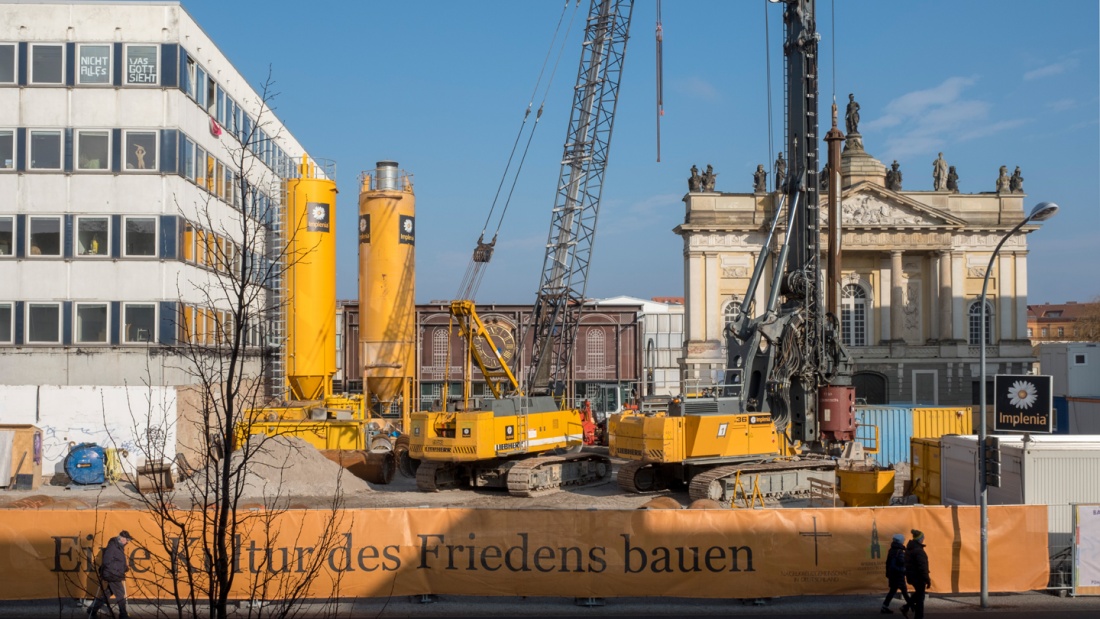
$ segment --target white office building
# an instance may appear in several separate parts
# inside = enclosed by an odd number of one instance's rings
[[[265,106],[261,96],[178,2],[0,2],[0,385],[185,385],[196,381],[176,353],[183,342],[206,344],[214,354],[229,332],[229,302],[218,285],[244,264],[264,264],[279,241],[280,180],[294,174],[305,150]],[[246,340],[258,355],[263,348],[265,324],[247,326]],[[241,242],[246,226],[261,231],[260,243]],[[277,299],[280,292],[277,281],[268,291]]]

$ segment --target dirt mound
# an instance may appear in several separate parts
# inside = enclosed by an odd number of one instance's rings
[[[293,499],[300,497],[320,497],[353,496],[374,491],[369,484],[344,470],[340,465],[324,457],[317,449],[301,438],[290,436],[274,436],[254,435],[245,446],[232,454],[231,471],[240,475],[241,499],[250,501],[259,500],[269,507],[284,507]],[[220,469],[217,462],[180,484],[177,492],[197,498],[202,497],[212,498],[213,493],[203,490],[215,481]],[[231,480],[231,486],[236,487],[236,483]]]

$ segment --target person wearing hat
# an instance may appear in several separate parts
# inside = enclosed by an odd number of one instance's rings
[[[899,533],[894,535],[886,560],[886,574],[889,585],[889,591],[883,603],[881,614],[891,614],[890,604],[896,594],[900,594],[905,603],[901,609],[902,614],[906,616],[911,605],[911,601],[905,582],[905,548],[904,535]]]
[[[910,606],[914,613],[914,619],[923,619],[924,605],[926,590],[931,585],[928,558],[925,550],[924,533],[916,529],[911,529],[912,538],[907,544],[905,554],[905,575],[909,585],[913,587],[913,593],[910,597]]]
[[[100,582],[99,591],[95,600],[88,612],[89,617],[94,619],[98,617],[98,611],[103,605],[108,603],[112,594],[116,599],[119,619],[128,619],[125,580],[125,575],[128,570],[128,565],[125,547],[131,539],[129,531],[123,530],[115,537],[110,539],[102,555],[102,561],[99,571]]]

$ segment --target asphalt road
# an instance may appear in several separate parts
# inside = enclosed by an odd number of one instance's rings
[[[671,619],[690,617],[736,617],[746,619],[804,618],[808,616],[853,617],[882,617],[879,610],[883,596],[871,596],[828,596],[776,598],[760,601],[721,599],[649,598],[614,598],[599,600],[599,605],[586,606],[571,598],[517,598],[438,596],[423,604],[419,598],[402,597],[389,599],[343,600],[335,608],[330,604],[312,604],[299,617],[376,617],[380,618],[413,617],[495,618],[512,617],[559,619],[567,617],[667,617]],[[1060,597],[1043,592],[991,595],[989,608],[982,610],[978,595],[959,595],[931,596],[925,607],[928,616],[972,619],[978,614],[995,613],[999,619],[1032,619],[1039,613],[1057,613],[1058,618],[1081,619],[1100,617],[1100,597]],[[0,617],[84,618],[86,610],[80,602],[67,599],[62,601],[8,602],[0,603]],[[149,604],[133,603],[129,611],[133,617],[172,616],[170,607],[156,608]],[[258,609],[242,607],[236,610],[235,616],[256,615]],[[896,611],[891,617],[902,619],[902,615]]]

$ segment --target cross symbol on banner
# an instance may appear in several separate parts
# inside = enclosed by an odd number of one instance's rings
[[[832,533],[824,532],[818,532],[816,524],[816,516],[813,517],[814,529],[812,532],[800,532],[800,536],[809,536],[814,538],[815,548],[815,566],[818,566],[818,537],[830,537]]]

